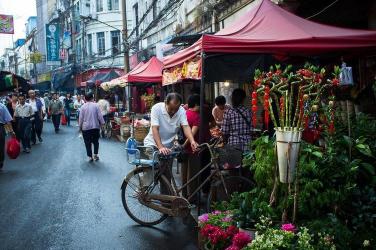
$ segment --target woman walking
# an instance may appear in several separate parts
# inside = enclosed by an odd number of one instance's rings
[[[86,102],[81,108],[79,118],[79,127],[82,132],[83,137],[88,157],[90,162],[94,161],[92,160],[98,161],[99,159],[98,153],[99,149],[100,128],[105,124],[102,114],[98,105],[93,100],[93,93],[89,93],[85,95]],[[94,147],[94,157],[92,151],[92,143]]]
[[[67,93],[66,98],[64,100],[64,114],[66,118],[67,122],[67,125],[70,126],[71,116],[71,112],[73,108],[74,104],[73,106],[74,103],[70,93]]]

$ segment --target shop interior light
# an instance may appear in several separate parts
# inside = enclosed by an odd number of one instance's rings
[[[227,87],[231,86],[230,85],[230,83],[231,82],[228,81],[224,82],[224,86]]]

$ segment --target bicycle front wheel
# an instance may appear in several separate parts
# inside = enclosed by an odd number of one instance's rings
[[[209,213],[212,209],[212,207],[215,203],[225,201],[230,201],[231,197],[235,192],[240,193],[249,191],[255,186],[253,182],[250,180],[244,177],[240,176],[226,176],[228,177],[224,177],[224,183],[220,180],[217,181],[211,185],[210,194],[209,192],[207,203],[207,210]]]
[[[127,176],[122,186],[122,202],[125,210],[132,220],[142,225],[149,226],[155,225],[160,223],[169,216],[142,204],[141,202],[147,202],[145,199],[146,195],[151,193],[156,194],[161,194],[161,190],[164,190],[164,194],[169,195],[173,195],[172,187],[166,178],[162,175],[157,183],[153,183],[153,178],[151,168],[147,167],[139,167],[130,172]],[[152,201],[158,205],[162,205],[157,203],[159,201]]]

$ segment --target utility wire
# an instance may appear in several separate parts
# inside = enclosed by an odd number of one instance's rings
[[[325,11],[338,2],[338,0],[335,0],[334,2],[327,6],[323,9],[317,13],[313,15],[306,18],[306,19],[310,19],[319,15]]]

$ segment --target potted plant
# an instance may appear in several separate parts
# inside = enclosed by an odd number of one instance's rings
[[[294,181],[295,171],[303,129],[307,127],[310,122],[318,123],[318,112],[322,97],[325,90],[334,86],[338,86],[340,69],[337,65],[334,69],[333,78],[329,79],[325,76],[325,69],[308,64],[305,67],[294,72],[293,73],[291,64],[282,70],[280,65],[272,66],[268,72],[263,72],[257,69],[254,76],[254,90],[252,93],[252,98],[253,126],[256,127],[257,120],[256,116],[259,95],[263,103],[265,127],[269,128],[269,118],[273,122],[276,132],[278,165],[279,169],[280,182],[285,183],[290,183]],[[313,121],[309,121],[312,116]]]

